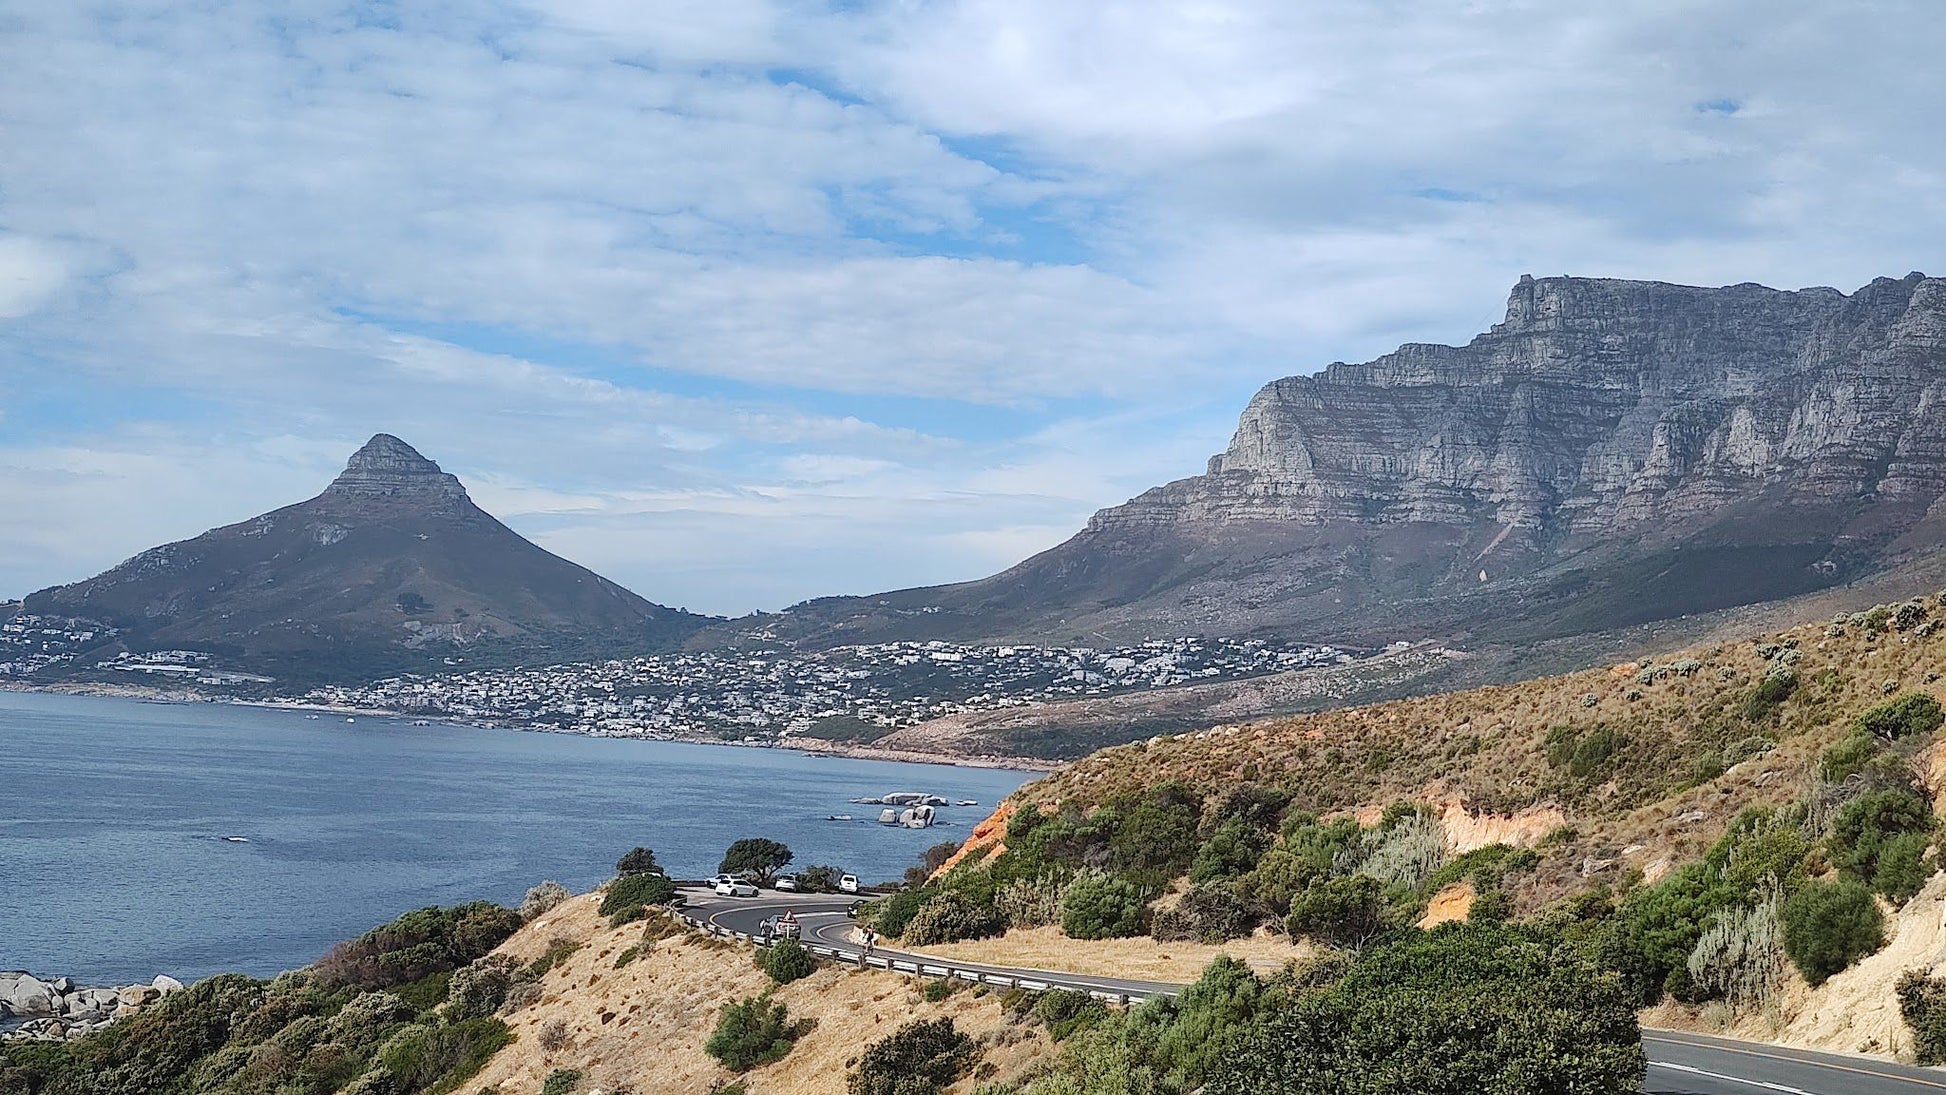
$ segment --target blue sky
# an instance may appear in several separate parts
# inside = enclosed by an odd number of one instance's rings
[[[1927,3],[1638,2],[1586,13],[1526,0],[1133,3],[450,0],[439,4],[132,2],[27,5],[0,34],[0,530],[0,596],[85,577],[145,547],[312,495],[371,432],[395,432],[465,479],[477,500],[525,534],[662,602],[733,615],[819,595],[979,577],[1066,538],[1096,509],[1202,468],[1258,385],[1416,340],[1461,341],[1495,320],[1520,273],[1852,287],[1946,262],[1946,89],[1938,67],[1946,32]]]

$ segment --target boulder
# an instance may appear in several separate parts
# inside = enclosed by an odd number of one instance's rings
[[[29,975],[22,975],[12,983],[7,1002],[13,1014],[21,1016],[39,1016],[51,1013],[54,995],[48,985]]]
[[[183,983],[167,975],[157,975],[150,985],[165,994],[181,990],[184,986]]]
[[[161,996],[161,990],[149,985],[132,985],[119,989],[118,998],[121,1004],[133,1007],[139,1007],[152,1002]]]
[[[55,993],[64,995],[69,993],[75,988],[74,984],[69,977],[61,976],[48,983],[51,990]]]

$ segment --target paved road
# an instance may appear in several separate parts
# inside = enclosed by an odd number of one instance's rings
[[[1903,1066],[1861,1057],[1814,1053],[1686,1033],[1644,1031],[1643,1042],[1650,1063],[1644,1092],[1654,1095],[1946,1095],[1946,1072]],[[852,925],[847,911],[856,898],[765,893],[753,899],[718,898],[704,891],[689,891],[688,913],[733,931],[757,933],[764,918],[791,908],[803,924],[805,941],[825,944],[854,956],[860,949],[848,938]],[[1143,997],[1180,990],[1182,985],[1078,975],[1063,972],[999,967],[953,961],[952,968],[1045,982],[1051,987],[1074,988]],[[929,956],[879,947],[873,954],[937,968],[946,963]]]

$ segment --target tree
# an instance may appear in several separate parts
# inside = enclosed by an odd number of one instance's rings
[[[763,881],[768,881],[794,858],[789,848],[780,842],[766,838],[743,838],[730,845],[719,865],[718,872],[732,874],[750,874]]]
[[[842,873],[835,867],[828,865],[813,865],[799,872],[798,880],[802,889],[808,892],[837,892]]]
[[[1143,915],[1145,904],[1138,889],[1125,879],[1096,872],[1087,872],[1075,879],[1063,893],[1061,926],[1064,934],[1075,939],[1131,938],[1144,932]]]
[[[641,874],[664,873],[653,851],[645,847],[637,846],[626,853],[617,861],[616,874],[624,876]]]
[[[1844,880],[1832,883],[1809,882],[1785,901],[1782,911],[1783,943],[1786,954],[1812,986],[1818,986],[1862,957],[1877,952],[1884,944],[1883,918],[1869,890],[1858,882]]]
[[[1869,882],[1877,877],[1882,856],[1895,838],[1903,834],[1929,834],[1935,823],[1931,805],[1918,795],[1899,789],[1886,789],[1863,795],[1846,803],[1835,816],[1829,838],[1829,853],[1832,863],[1851,876]],[[1921,856],[1927,841],[1920,840],[1918,846]],[[1902,851],[1910,852],[1910,841],[1902,844]]]
[[[1379,882],[1370,876],[1362,874],[1316,882],[1293,900],[1286,927],[1292,936],[1307,936],[1317,941],[1340,946],[1360,946],[1389,928],[1388,908]]]

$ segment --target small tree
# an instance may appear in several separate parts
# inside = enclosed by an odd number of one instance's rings
[[[750,874],[764,881],[768,881],[794,858],[790,849],[780,842],[765,838],[745,838],[737,841],[729,847],[719,865],[719,872],[731,874]]]
[[[571,896],[567,888],[558,882],[551,880],[546,880],[528,890],[520,906],[519,911],[523,919],[531,920],[544,914],[556,907]]]
[[[654,873],[664,873],[653,851],[645,847],[637,846],[626,853],[617,861],[616,874],[624,876]]]
[[[768,996],[742,999],[726,1006],[716,1028],[705,1046],[707,1052],[733,1071],[741,1072],[780,1060],[788,1054],[796,1040],[811,1028],[808,1022],[790,1022],[785,1005],[770,1001]]]
[[[1387,906],[1379,882],[1370,876],[1361,874],[1313,884],[1293,901],[1286,927],[1293,936],[1308,936],[1318,941],[1341,946],[1360,946],[1389,927]]]
[[[1845,880],[1832,883],[1809,882],[1787,900],[1782,909],[1784,951],[1806,979],[1814,987],[1851,965],[1855,960],[1875,952],[1884,945],[1883,918],[1869,890],[1861,883]]]
[[[798,876],[800,886],[807,892],[836,892],[843,873],[836,868],[829,865],[814,865],[804,869]]]
[[[1006,923],[994,908],[956,890],[949,890],[938,893],[924,904],[903,927],[900,936],[905,942],[915,946],[923,946],[989,937],[1006,931]]]
[[[609,884],[598,911],[602,915],[611,917],[611,922],[616,925],[640,918],[648,905],[666,904],[675,897],[675,886],[666,876],[658,874],[635,874],[618,877]]]

